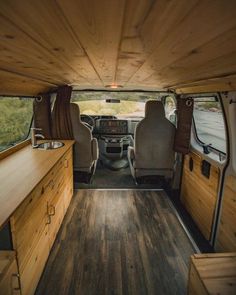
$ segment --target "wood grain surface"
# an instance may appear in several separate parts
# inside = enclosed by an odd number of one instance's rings
[[[216,250],[222,252],[236,251],[236,177],[232,175],[226,176],[226,178],[222,204],[222,209],[220,217],[219,228],[216,239]]]
[[[212,225],[218,191],[219,181],[219,169],[211,164],[210,177],[208,178],[203,175],[201,171],[201,167],[203,159],[199,154],[191,153],[185,156],[184,161],[184,165],[182,178],[181,193],[181,201],[197,225],[206,239],[209,240],[211,232]],[[193,164],[193,170],[191,171],[189,167],[189,162],[192,157]]]
[[[236,295],[236,253],[216,253],[214,254],[202,255],[200,254],[191,256],[191,265],[189,281],[188,292],[189,295],[206,295],[210,294],[227,295]]]
[[[194,251],[191,244],[168,202],[166,194],[162,191],[104,190],[80,190],[75,194],[51,253],[42,277],[36,292],[37,295],[58,294],[137,294],[186,294],[188,268],[190,256]]]
[[[236,21],[235,16],[236,4],[234,0],[223,1],[173,0],[174,1],[158,0],[149,1],[143,0],[121,0],[117,1],[101,0],[73,0],[67,1],[63,0],[53,1],[8,0],[0,2],[0,24],[1,30],[0,47],[1,51],[0,60],[0,93],[11,94],[37,94],[63,84],[70,84],[77,88],[102,88],[108,84],[117,83],[128,89],[140,88],[157,89],[170,88],[185,92],[201,89],[226,90],[236,89]]]

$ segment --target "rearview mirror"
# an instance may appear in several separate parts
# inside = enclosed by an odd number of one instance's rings
[[[105,99],[106,103],[120,103],[120,100],[118,99],[106,99],[106,101]]]

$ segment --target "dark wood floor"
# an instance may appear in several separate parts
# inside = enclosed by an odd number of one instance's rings
[[[87,295],[94,294],[156,294],[161,295],[186,294],[189,259],[194,250],[170,205],[164,192],[125,190],[121,191],[113,190],[81,190],[75,194],[51,253],[36,293],[44,295],[75,294]]]

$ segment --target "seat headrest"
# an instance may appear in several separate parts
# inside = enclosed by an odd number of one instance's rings
[[[80,120],[80,109],[78,104],[74,103],[70,103],[70,110],[74,113],[76,117]]]
[[[145,107],[145,118],[161,118],[161,117],[165,118],[165,112],[163,104],[161,101],[154,100],[150,100],[146,102]]]

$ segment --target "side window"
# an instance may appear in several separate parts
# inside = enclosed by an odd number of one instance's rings
[[[166,117],[168,120],[176,126],[176,119],[177,121],[176,112],[176,103],[175,99],[171,96],[168,96],[164,98],[164,105]]]
[[[222,152],[226,154],[226,136],[224,120],[221,105],[215,97],[208,97],[204,98],[194,98],[194,118],[196,134],[198,141],[202,144],[209,145],[218,151]]]
[[[0,96],[0,152],[23,141],[28,137],[32,119],[33,113],[33,103],[34,99],[26,97],[6,97]]]

